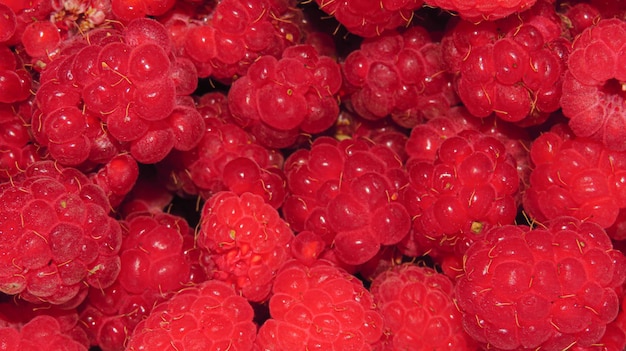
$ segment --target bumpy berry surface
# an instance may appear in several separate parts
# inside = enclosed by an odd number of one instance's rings
[[[564,79],[561,103],[564,115],[570,119],[569,125],[577,136],[588,137],[603,143],[608,148],[620,151],[626,150],[624,128],[626,120],[622,106],[624,101],[623,92],[623,83],[626,79],[626,70],[623,64],[624,57],[622,53],[625,46],[626,28],[626,23],[617,19],[602,19],[595,25],[589,27],[577,36],[573,42],[573,48],[568,60],[568,69]]]
[[[157,305],[146,319],[139,323],[125,350],[131,351],[150,350],[225,350],[229,349],[247,351],[252,350],[257,328],[253,321],[254,311],[248,301],[237,293],[226,283],[216,280],[210,280],[201,284],[182,290],[169,300]]]
[[[531,149],[531,154],[533,165],[529,186],[524,194],[524,209],[532,219],[542,222],[559,215],[569,215],[584,220],[594,222],[605,228],[610,228],[609,233],[617,239],[623,239],[623,231],[614,229],[623,225],[623,219],[620,214],[626,206],[623,190],[623,181],[626,170],[626,153],[610,150],[601,143],[588,138],[576,137],[569,128],[556,128],[552,131],[544,133],[534,140]]]
[[[230,83],[237,78],[245,75],[250,65],[262,56],[269,55],[278,58],[287,47],[300,43],[303,35],[300,29],[302,18],[301,10],[290,0],[259,0],[255,1],[225,0],[206,6],[200,3],[189,9],[183,7],[171,14],[165,22],[173,37],[177,55],[190,58],[196,66],[199,77],[211,77],[223,82]]]
[[[232,122],[233,118],[229,110],[226,95],[216,92],[206,94],[199,98],[197,104],[198,111],[203,115],[206,128],[202,138],[196,147],[187,151],[173,151],[165,159],[157,165],[159,171],[167,175],[169,188],[184,196],[199,195],[206,200],[219,191],[233,191],[239,194],[250,192],[261,196],[275,208],[282,206],[286,193],[286,184],[282,169],[283,157],[279,150],[267,148],[258,142],[249,132]]]
[[[192,272],[194,263],[200,269],[199,262],[191,260],[186,252],[194,250],[193,230],[188,225],[184,218],[165,213],[153,213],[137,212],[128,216],[121,222],[123,230],[123,240],[120,252],[121,262],[120,272],[114,284],[106,288],[91,288],[85,302],[79,306],[81,321],[93,345],[99,347],[103,351],[112,351],[123,350],[136,325],[149,314],[155,304],[166,300],[180,290],[201,281],[194,278]]]
[[[429,154],[421,161],[418,154],[408,166],[409,186],[403,189],[402,196],[412,219],[413,229],[411,234],[403,243],[404,249],[412,255],[429,253],[434,257],[451,254],[461,257],[463,253],[472,243],[492,227],[513,223],[517,215],[520,182],[515,160],[507,151],[505,146],[497,139],[472,129],[466,129],[444,140],[437,149],[435,159],[429,159]]]
[[[293,237],[293,231],[273,207],[266,203],[262,197],[251,193],[245,193],[240,196],[232,192],[219,192],[209,199],[202,210],[200,229],[197,242],[202,251],[202,263],[208,276],[229,283],[246,298],[252,301],[262,302],[268,298],[276,272],[284,262],[290,258],[290,252],[287,248]]]
[[[182,105],[177,102],[177,96],[190,93],[184,89],[178,89],[177,84],[182,84],[165,27],[159,22],[145,18],[139,18],[129,23],[122,29],[109,28],[90,31],[82,38],[74,38],[71,46],[60,46],[57,60],[46,66],[42,73],[41,84],[36,99],[37,107],[33,113],[32,132],[37,142],[47,150],[61,164],[76,166],[86,163],[104,164],[120,152],[128,152],[140,163],[154,163],[163,159],[172,149],[189,150],[198,143],[204,130],[203,119],[194,107]]]
[[[455,13],[467,21],[476,22],[487,20],[487,21],[500,19],[516,13],[522,12],[529,9],[535,4],[537,0],[510,0],[494,2],[487,0],[478,0],[469,3],[461,0],[425,0],[426,4],[438,7],[444,10],[451,11]]]
[[[543,351],[623,351],[626,341],[624,263],[626,228],[623,118],[626,40],[626,0],[211,0],[0,0],[0,349],[118,351],[143,350],[366,351],[432,349]],[[399,270],[413,271],[418,264],[422,279],[398,278]]]
[[[121,230],[117,221],[109,216],[110,205],[102,189],[93,183],[81,172],[72,168],[62,168],[51,161],[40,161],[29,166],[26,170],[0,186],[0,227],[3,233],[2,249],[4,253],[1,263],[0,289],[3,293],[17,296],[31,302],[47,302],[53,304],[75,304],[85,298],[85,288],[91,286],[105,288],[113,283],[120,269],[120,258],[118,254],[121,243]]]
[[[452,298],[454,287],[453,283],[448,277],[437,272],[433,268],[419,266],[412,264],[404,264],[392,267],[376,276],[371,284],[370,291],[374,297],[374,301],[383,316],[384,321],[383,328],[384,335],[380,343],[375,349],[380,351],[411,350],[475,350],[476,346],[463,329],[461,315]]]
[[[410,24],[413,17],[413,12],[423,6],[424,0],[383,1],[361,0],[344,0],[340,1],[326,0],[315,0],[321,10],[335,17],[340,24],[344,26],[351,33],[363,37],[374,37],[380,35],[388,30],[393,30],[406,25]]]
[[[317,139],[309,150],[301,149],[292,154],[286,161],[285,168],[290,192],[283,206],[283,215],[295,231],[310,230],[323,239],[328,249],[334,253],[339,261],[349,265],[356,265],[364,263],[378,252],[382,245],[392,245],[397,243],[408,234],[410,223],[409,214],[398,198],[399,189],[407,184],[407,177],[400,160],[393,150],[384,145],[376,144],[366,139],[348,139],[341,141],[326,137]]]
[[[272,296],[269,302],[270,317],[259,329],[256,345],[261,349],[279,351],[315,349],[332,351],[337,350],[369,350],[381,338],[383,330],[383,316],[376,310],[372,295],[363,286],[361,282],[343,270],[324,260],[318,260],[309,267],[295,260],[284,265],[278,273],[272,291]]]
[[[557,217],[548,223],[546,227],[531,228],[523,226],[508,225],[494,228],[468,250],[464,259],[464,273],[457,282],[455,296],[463,317],[464,328],[475,339],[489,349],[505,350],[524,349],[562,350],[575,345],[585,348],[596,344],[602,337],[608,324],[614,320],[618,314],[620,303],[618,292],[625,279],[626,260],[622,253],[614,249],[608,236],[600,226],[591,222],[584,222],[572,217]]]
[[[442,58],[441,47],[438,42],[434,42],[425,28],[420,26],[413,26],[403,32],[391,31],[376,37],[364,40],[358,49],[351,52],[342,64],[344,83],[349,105],[361,117],[372,120],[381,119],[390,115],[395,122],[409,129],[425,120],[444,113],[458,101],[452,90],[452,76],[446,73]]]
[[[299,133],[318,134],[330,128],[337,118],[339,111],[337,95],[341,87],[342,79],[339,64],[329,57],[318,54],[314,46],[304,44],[290,47],[284,50],[280,59],[268,55],[261,57],[250,66],[247,75],[235,81],[228,92],[228,102],[231,113],[241,126],[249,128],[258,141],[271,147],[287,148],[294,145]],[[267,137],[268,134],[276,134],[280,137]]]
[[[49,315],[41,315],[34,318],[18,328],[6,327],[0,327],[0,340],[3,350],[10,351],[32,351],[39,350],[46,351],[50,350],[69,351],[88,351],[87,346],[76,341],[62,331],[59,322],[53,317]]]
[[[558,109],[565,62],[570,44],[568,40],[561,35],[561,21],[553,6],[546,1],[541,1],[529,11],[493,22],[483,21],[476,24],[466,21],[453,22],[442,40],[444,55],[449,71],[456,74],[455,86],[461,100],[470,112],[477,117],[485,117],[493,113],[504,120],[514,122],[536,119],[542,122],[546,115]]]

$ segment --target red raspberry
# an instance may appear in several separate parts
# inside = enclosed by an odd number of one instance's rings
[[[182,290],[169,300],[155,306],[149,316],[138,324],[129,341],[126,350],[130,351],[165,350],[233,350],[252,351],[256,332],[256,326],[253,321],[254,312],[248,301],[237,293],[227,284],[218,280],[210,280],[204,283]]]
[[[588,138],[576,137],[565,125],[557,125],[553,130],[542,134],[532,142],[531,153],[533,166],[529,185],[523,196],[524,209],[532,219],[541,222],[560,215],[566,215],[597,223],[604,228],[624,226],[624,222],[619,213],[626,208],[626,195],[623,184],[626,173],[626,152],[612,151],[600,143]],[[623,239],[623,234],[618,230],[608,231],[616,239]]]
[[[330,128],[337,118],[339,112],[338,95],[342,82],[340,67],[335,60],[327,56],[319,55],[313,45],[303,44],[290,47],[284,50],[280,59],[268,55],[261,57],[250,66],[246,76],[240,78],[233,83],[228,94],[228,102],[231,113],[240,125],[249,129],[259,142],[271,147],[284,148],[293,146],[299,133],[318,134]]]
[[[340,262],[349,265],[359,265],[374,257],[383,245],[395,245],[407,235],[410,227],[410,217],[404,206],[398,199],[399,189],[407,184],[407,178],[401,160],[390,148],[363,138],[338,141],[328,137],[320,137],[313,142],[310,150],[301,149],[291,154],[286,161],[285,170],[290,192],[282,208],[284,217],[296,231],[308,230],[314,232],[323,239],[328,250],[332,251]]]
[[[38,349],[49,350],[86,350],[89,345],[88,337],[81,327],[76,309],[44,304],[32,304],[22,301],[14,301],[0,303],[0,331],[0,345],[3,345],[3,350],[21,351],[32,349],[26,347],[27,343],[31,348],[38,341],[31,339],[37,337],[32,334],[32,330],[37,330],[43,334],[42,337],[51,337],[44,344],[36,345]],[[11,343],[5,338],[7,334],[14,334],[13,331],[22,332],[21,337],[29,340],[23,340],[22,348],[14,349],[10,347],[6,348],[6,345]],[[23,328],[32,329],[24,334]],[[67,348],[60,346],[64,343],[67,343]],[[13,329],[8,330],[4,328]],[[40,319],[45,316],[46,318]]]
[[[58,321],[53,317],[49,315],[39,315],[18,328],[6,327],[0,327],[0,344],[3,350],[10,351],[33,351],[37,350],[46,351],[87,351],[88,347],[76,341],[61,331],[61,327]]]
[[[424,0],[428,5],[441,8],[445,10],[453,12],[465,20],[473,22],[487,21],[491,21],[503,18],[516,13],[521,13],[529,9],[535,4],[537,0],[509,0],[496,2],[488,0],[481,0],[473,1],[469,3],[462,0]]]
[[[190,58],[196,66],[199,77],[210,77],[229,85],[238,78],[245,75],[251,64],[264,55],[270,55],[278,58],[286,48],[302,41],[302,34],[298,24],[301,20],[301,11],[292,0],[258,0],[254,1],[232,0],[225,0],[209,4],[199,3],[196,7],[186,8],[180,5],[164,22],[174,39],[174,44],[177,55]]]
[[[402,264],[393,267],[376,276],[370,285],[370,291],[374,297],[374,301],[384,318],[383,331],[383,338],[375,350],[386,351],[406,350],[423,351],[436,349],[447,350],[475,350],[474,341],[463,330],[461,315],[452,299],[454,285],[448,277],[437,272],[431,268],[418,266],[411,264]]]
[[[383,330],[383,317],[375,307],[372,295],[363,286],[361,282],[343,270],[324,260],[317,260],[310,267],[296,261],[287,262],[278,272],[272,291],[272,296],[269,302],[270,318],[259,328],[256,344],[262,350],[284,351],[301,350],[370,350],[381,338]]]
[[[494,115],[479,119],[471,115],[464,106],[455,106],[447,110],[445,114],[429,119],[426,123],[420,124],[411,129],[410,134],[405,146],[409,165],[414,162],[422,160],[435,160],[437,156],[437,151],[442,143],[447,139],[456,135],[464,130],[469,129],[481,131],[483,134],[491,136],[503,143],[507,150],[517,161],[518,171],[521,179],[527,179],[528,167],[530,162],[529,151],[531,140],[529,131],[516,125],[498,120]]]
[[[621,107],[624,102],[623,91],[623,83],[626,79],[626,69],[623,52],[626,44],[623,39],[626,35],[626,23],[618,18],[600,20],[597,24],[586,29],[573,40],[573,48],[568,60],[568,70],[563,82],[563,94],[561,100],[563,114],[570,119],[569,125],[577,136],[588,137],[600,142],[610,149],[620,151],[626,150],[626,137],[625,130],[626,117]]]
[[[41,85],[36,95],[37,109],[33,112],[32,129],[35,140],[47,149],[53,158],[62,164],[71,166],[103,164],[122,152],[129,152],[140,163],[154,163],[163,159],[172,149],[189,150],[198,143],[204,130],[203,119],[195,107],[181,104],[178,96],[190,93],[188,79],[181,79],[181,68],[176,63],[166,29],[160,22],[142,17],[129,23],[122,29],[110,28],[91,31],[84,36],[73,39],[71,46],[61,48],[59,55],[43,70],[40,81]]]
[[[369,0],[344,0],[340,1],[330,0],[315,0],[321,10],[335,17],[340,24],[344,26],[351,33],[363,37],[373,37],[378,36],[388,30],[393,30],[409,24],[413,18],[413,12],[421,7],[425,1],[421,0],[411,0],[393,1],[385,0],[381,1]]]
[[[124,230],[124,238],[120,252],[122,268],[116,282],[105,289],[91,288],[85,302],[80,306],[81,320],[91,340],[92,345],[97,346],[104,351],[122,351],[136,325],[149,314],[155,304],[169,299],[178,291],[201,281],[202,277],[192,276],[193,264],[186,252],[193,250],[195,244],[193,230],[183,218],[162,212],[151,214],[139,212],[130,215],[122,223]],[[200,269],[198,261],[194,264]]]
[[[458,20],[452,23],[442,39],[444,58],[448,65],[448,70],[456,75],[456,89],[462,102],[472,114],[478,117],[485,117],[494,113],[504,120],[514,122],[533,120],[543,121],[546,115],[558,109],[563,75],[570,43],[561,36],[561,20],[552,4],[542,0],[529,11],[493,22],[485,21],[475,24],[468,21]]]
[[[403,242],[402,247],[410,255],[418,255],[426,253],[437,259],[450,254],[460,259],[473,241],[479,239],[489,228],[505,224],[512,224],[517,215],[520,183],[515,160],[499,140],[476,130],[468,129],[445,139],[436,150],[438,156],[433,160],[416,160],[408,165],[410,184],[403,191],[403,197],[407,208],[413,219],[413,233]]]
[[[382,119],[389,115],[399,125],[406,128],[411,128],[422,121],[444,113],[458,101],[452,87],[452,76],[446,73],[442,58],[441,46],[431,36],[423,26],[413,26],[402,32],[390,31],[380,36],[366,39],[362,42],[359,49],[350,52],[342,65],[346,90],[351,108],[361,117],[371,120]]]
[[[591,222],[584,222],[572,217],[558,217],[547,223],[545,227],[531,228],[524,226],[507,225],[494,228],[470,247],[464,260],[464,274],[457,281],[455,292],[458,305],[462,313],[465,330],[487,349],[502,350],[540,349],[545,350],[564,350],[575,345],[586,349],[597,343],[605,333],[608,324],[617,317],[620,303],[617,292],[626,278],[626,259],[622,253],[614,249],[608,236],[600,226]]]
[[[279,215],[276,209],[267,204],[262,197],[251,193],[237,194],[233,192],[218,192],[205,203],[202,211],[200,229],[197,242],[202,251],[202,263],[209,277],[227,282],[249,300],[259,302],[268,298],[276,271],[290,256],[288,245],[294,235],[289,226]]]
[[[213,92],[204,95],[198,99],[198,110],[203,114],[206,129],[202,138],[197,146],[187,151],[174,151],[163,161],[156,165],[168,180],[168,187],[182,196],[199,195],[206,200],[218,191],[233,191],[239,194],[251,192],[263,197],[269,203],[276,208],[282,205],[286,192],[286,186],[282,169],[283,157],[277,150],[269,149],[257,142],[252,135],[234,123],[228,107],[225,94]]]
[[[118,254],[121,243],[121,231],[118,222],[109,216],[110,204],[102,189],[93,183],[81,172],[72,168],[63,168],[51,161],[40,161],[33,164],[22,173],[0,186],[0,227],[3,233],[3,239],[0,248],[4,254],[0,262],[0,291],[7,294],[16,295],[30,302],[75,305],[83,299],[88,286],[105,288],[113,283],[120,269],[120,258]]]

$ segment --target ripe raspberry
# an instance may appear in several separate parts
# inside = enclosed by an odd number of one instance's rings
[[[213,92],[204,95],[198,99],[198,111],[203,114],[206,129],[202,138],[197,146],[187,151],[174,151],[163,161],[157,164],[159,171],[169,180],[168,187],[182,196],[199,195],[206,200],[219,191],[233,191],[239,194],[250,191],[262,197],[276,209],[282,205],[286,192],[286,184],[282,170],[283,157],[277,150],[269,149],[258,143],[252,135],[234,123],[229,111],[225,94]]]
[[[423,121],[443,113],[458,102],[452,87],[452,76],[446,73],[442,58],[441,46],[431,36],[423,26],[413,26],[403,32],[389,31],[380,36],[366,39],[362,42],[360,48],[349,53],[342,65],[346,90],[351,108],[361,117],[371,120],[382,119],[389,115],[400,126],[410,128]]]
[[[560,215],[572,216],[582,220],[594,222],[605,228],[624,226],[624,221],[619,214],[626,206],[626,195],[623,189],[623,179],[626,172],[626,152],[613,151],[596,141],[587,138],[574,136],[572,131],[564,125],[557,125],[553,130],[542,134],[532,142],[531,155],[533,166],[529,185],[523,196],[524,209],[532,219],[541,222]],[[617,239],[623,238],[623,234],[618,231],[613,231]]]
[[[544,0],[538,3],[529,11],[493,22],[483,21],[477,24],[467,21],[459,20],[451,23],[442,40],[444,58],[449,66],[448,70],[456,75],[456,89],[462,102],[472,114],[478,117],[486,117],[493,113],[504,120],[512,122],[535,120],[542,122],[547,117],[541,117],[558,109],[563,75],[570,43],[561,36],[561,21],[553,5]]]
[[[575,134],[582,137],[587,137],[600,142],[610,149],[620,151],[626,150],[626,137],[624,133],[626,120],[622,106],[624,100],[623,93],[623,83],[626,79],[626,67],[622,53],[626,44],[626,22],[619,19],[601,19],[597,24],[586,29],[573,40],[573,48],[568,60],[568,69],[563,82],[563,94],[561,100],[563,114],[570,119],[569,124]]]
[[[476,23],[482,21],[491,21],[503,18],[516,13],[521,13],[529,9],[535,4],[537,0],[510,0],[494,2],[487,0],[479,0],[469,3],[462,0],[425,0],[426,4],[432,6],[441,8],[441,9],[453,12],[465,20]]]
[[[383,245],[394,245],[406,236],[410,228],[410,217],[404,206],[398,199],[399,189],[405,186],[408,180],[401,161],[397,155],[388,147],[363,138],[338,141],[329,137],[320,137],[314,141],[309,150],[301,149],[291,154],[285,162],[285,170],[290,192],[282,208],[284,217],[295,231],[309,230],[315,233],[323,239],[328,250],[332,251],[340,262],[349,265],[359,265],[374,257]]]
[[[254,312],[248,301],[243,297],[239,295],[227,284],[218,280],[210,280],[204,283],[182,290],[169,300],[155,306],[149,316],[138,324],[129,341],[126,350],[130,351],[151,350],[233,350],[252,351],[256,332],[256,326],[253,321]]]
[[[292,0],[258,0],[253,2],[238,0],[224,0],[210,5],[199,3],[194,7],[186,9],[182,6],[164,21],[174,39],[174,44],[177,56],[190,58],[195,65],[200,78],[210,77],[225,84],[230,84],[239,77],[244,76],[252,63],[262,56],[269,55],[278,58],[285,49],[302,41],[302,34],[298,24],[301,20],[302,12]]]
[[[260,58],[250,66],[246,76],[240,78],[233,83],[228,94],[228,102],[231,113],[240,125],[249,129],[259,142],[271,147],[285,148],[293,146],[299,133],[318,134],[330,128],[337,118],[339,112],[338,93],[342,83],[340,67],[336,61],[327,56],[319,55],[312,45],[303,44],[290,47],[284,50],[280,59],[267,55]],[[281,138],[272,137],[262,130],[267,130]]]
[[[477,130],[486,135],[492,136],[502,142],[508,151],[516,161],[519,176],[525,183],[528,178],[530,158],[529,151],[531,141],[530,132],[514,124],[500,121],[493,115],[480,119],[472,116],[464,106],[456,106],[447,110],[445,114],[430,119],[425,123],[415,126],[411,131],[405,146],[408,157],[408,165],[414,162],[422,160],[435,160],[437,156],[437,151],[442,143],[447,139],[467,129]]]
[[[102,189],[93,183],[81,172],[72,168],[62,168],[51,161],[39,161],[29,166],[26,170],[0,186],[0,227],[3,233],[3,239],[0,245],[3,255],[0,261],[0,291],[34,303],[77,305],[85,297],[86,289],[90,286],[105,288],[113,283],[120,269],[120,258],[118,254],[121,242],[121,231],[118,222],[109,216],[110,206],[107,198]]]
[[[54,342],[46,341],[45,345],[36,345],[39,349],[50,350],[65,350],[67,349],[61,347],[62,343],[68,343],[67,350],[85,350],[89,345],[88,337],[82,329],[80,325],[77,311],[73,308],[68,308],[45,304],[32,304],[22,301],[14,301],[0,302],[0,328],[5,330],[0,332],[0,339],[4,339],[5,332],[14,333],[3,328],[9,328],[19,333],[23,328],[32,329],[37,329],[44,334],[50,332],[54,335],[48,335]],[[3,350],[31,350],[30,348],[26,348],[26,344],[37,343],[37,341],[31,338],[36,337],[29,332],[21,335],[24,340],[23,348],[15,349],[11,348],[3,348]],[[36,318],[45,317],[47,318],[35,321]],[[5,339],[0,342],[5,347]]]
[[[431,268],[418,266],[411,264],[402,264],[393,267],[376,276],[372,282],[370,288],[375,303],[383,316],[383,337],[379,345],[374,349],[382,351],[411,350],[417,351],[424,350],[475,350],[474,341],[463,330],[461,315],[452,299],[454,285],[450,279]]]
[[[200,230],[197,240],[198,246],[202,251],[202,263],[208,276],[228,283],[250,301],[261,302],[268,298],[276,271],[291,256],[288,246],[293,237],[293,233],[288,224],[281,218],[276,210],[264,201],[262,197],[251,193],[237,194],[233,192],[218,192],[204,204],[201,217]]]
[[[343,270],[324,260],[317,260],[309,267],[295,260],[287,263],[278,272],[272,291],[272,296],[269,302],[270,317],[259,329],[255,345],[263,350],[283,351],[302,350],[368,350],[380,340],[383,330],[383,317],[375,307],[372,295],[363,286],[361,282]]]
[[[0,327],[0,344],[3,350],[10,351],[33,351],[37,350],[46,351],[87,351],[88,347],[76,341],[61,331],[61,327],[58,321],[53,317],[49,315],[39,315],[18,328],[8,327]]]
[[[467,129],[443,140],[437,149],[437,158],[433,159],[416,160],[408,165],[410,181],[402,194],[408,211],[413,219],[413,232],[400,246],[410,255],[418,255],[428,253],[434,258],[441,259],[441,255],[452,255],[460,259],[473,241],[479,239],[489,228],[505,224],[512,224],[517,215],[520,182],[515,160],[500,141],[494,137],[472,129]]]
[[[332,16],[351,33],[363,37],[373,37],[378,36],[389,30],[393,30],[409,24],[413,18],[413,12],[421,7],[425,1],[421,0],[385,1],[361,0],[345,0],[341,1],[327,0],[315,0],[321,10]]]
[[[192,276],[193,263],[186,253],[193,250],[194,242],[193,230],[183,218],[162,212],[153,214],[137,212],[127,217],[122,223],[124,237],[120,251],[121,261],[121,271],[114,284],[104,289],[91,288],[85,301],[80,307],[82,322],[93,346],[97,346],[104,351],[122,351],[136,325],[149,314],[155,304],[169,299],[177,292],[195,283],[199,283],[202,278]]]
[[[487,349],[502,350],[527,349],[564,350],[575,345],[586,349],[597,343],[605,333],[606,326],[617,317],[620,301],[616,290],[623,284],[626,273],[626,259],[620,251],[614,249],[609,238],[601,227],[591,222],[584,222],[572,217],[558,217],[547,223],[545,227],[531,228],[524,226],[507,225],[491,229],[481,240],[476,241],[467,252],[464,261],[464,274],[457,281],[455,292],[457,303],[462,313],[465,330]]]
[[[154,163],[160,161],[172,150],[189,150],[198,143],[204,130],[203,119],[193,106],[181,105],[177,99],[177,93],[189,93],[188,82],[180,79],[180,74],[165,27],[157,21],[142,17],[129,23],[123,29],[111,28],[90,31],[83,37],[74,38],[71,45],[61,48],[59,54],[42,72],[41,85],[36,95],[37,108],[33,113],[31,128],[36,141],[50,152],[51,156],[61,164],[74,166],[106,163],[121,152],[129,152],[140,163]]]

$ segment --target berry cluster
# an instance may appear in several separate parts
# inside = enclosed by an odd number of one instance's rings
[[[278,351],[432,351],[624,351],[626,343],[626,1],[599,0],[210,0],[0,0],[0,350],[110,351],[201,350]]]

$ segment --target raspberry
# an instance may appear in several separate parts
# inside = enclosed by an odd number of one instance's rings
[[[624,46],[623,39],[626,35],[626,23],[618,19],[602,19],[595,25],[587,28],[573,40],[573,48],[568,60],[568,69],[564,79],[561,103],[563,114],[570,119],[569,124],[576,135],[591,138],[602,143],[608,148],[619,151],[626,151],[626,145],[624,133],[624,113],[621,107],[623,101],[622,90],[622,83],[626,78],[621,51]],[[593,71],[587,67],[597,67]]]
[[[217,280],[211,280],[204,283],[182,290],[171,299],[155,306],[149,316],[138,324],[129,341],[126,350],[131,351],[167,349],[171,347],[180,350],[188,350],[197,349],[210,350],[227,349],[251,351],[256,333],[256,327],[252,320],[254,315],[254,311],[246,299],[237,294],[228,284]]]
[[[530,178],[530,184],[524,195],[524,208],[533,220],[542,222],[560,215],[568,215],[583,220],[594,222],[605,228],[624,225],[620,221],[619,212],[626,207],[626,201],[622,189],[622,175],[625,171],[626,163],[626,153],[610,150],[602,144],[588,138],[575,137],[570,129],[566,127],[544,133],[534,140],[531,149],[531,155],[534,166]],[[623,235],[616,231],[614,235]]]
[[[351,52],[346,58],[342,65],[345,83],[351,108],[361,117],[371,120],[382,119],[388,115],[402,127],[410,128],[424,120],[443,113],[457,102],[452,87],[452,77],[444,71],[441,48],[439,44],[431,39],[430,35],[424,27],[414,26],[403,32],[389,31],[380,36],[366,39],[362,42],[360,48]]]
[[[104,164],[121,152],[129,152],[140,163],[154,163],[160,161],[172,150],[189,150],[199,142],[204,130],[203,120],[194,106],[178,105],[177,92],[189,93],[189,83],[182,81],[173,55],[170,41],[165,27],[157,21],[144,18],[132,21],[123,29],[106,29],[89,31],[84,38],[74,39],[74,46],[61,48],[58,57],[43,70],[36,101],[38,109],[33,112],[33,133],[38,143],[47,148],[53,158],[65,165],[78,166],[85,164]]]
[[[491,21],[504,18],[515,13],[521,13],[530,8],[535,4],[537,0],[514,0],[500,1],[496,3],[488,0],[480,0],[469,3],[459,0],[425,0],[426,4],[440,8],[449,11],[453,12],[468,22]]]
[[[376,276],[371,284],[370,291],[374,297],[374,301],[384,318],[383,331],[384,335],[377,350],[429,350],[433,349],[470,350],[476,350],[473,340],[463,330],[461,315],[452,299],[454,285],[450,279],[431,268],[418,266],[411,264],[402,264],[391,268]]]
[[[282,170],[283,157],[276,150],[268,149],[258,143],[252,135],[234,123],[229,111],[225,94],[215,92],[203,95],[198,101],[198,111],[203,114],[206,128],[198,145],[188,151],[174,151],[163,161],[157,165],[158,169],[169,178],[169,188],[182,196],[197,195],[207,199],[217,192],[228,190],[238,193],[251,192],[263,197],[269,203],[276,208],[281,206],[285,197],[286,187]]]
[[[237,77],[245,76],[250,65],[265,54],[278,58],[285,49],[301,41],[301,32],[298,24],[301,10],[292,4],[290,0],[280,0],[276,1],[264,0],[254,2],[237,0],[219,1],[203,18],[195,18],[199,15],[194,9],[181,11],[167,20],[166,24],[173,35],[180,39],[174,42],[178,56],[189,57],[196,66],[199,77],[210,77],[230,85]],[[202,7],[203,12],[208,11]]]
[[[71,305],[79,303],[85,296],[85,289],[89,286],[105,288],[113,283],[120,269],[120,259],[118,253],[121,242],[121,230],[116,220],[109,216],[109,203],[102,189],[93,183],[78,170],[71,168],[61,168],[51,161],[39,161],[31,165],[26,170],[0,186],[0,227],[6,235],[1,246],[4,253],[0,271],[0,291],[34,303],[42,302]]]
[[[324,260],[317,260],[310,267],[296,261],[290,261],[283,266],[277,274],[269,303],[270,317],[259,329],[256,344],[260,349],[280,351],[312,349],[327,350],[356,350],[369,349],[381,339],[383,328],[383,317],[375,308],[372,295],[363,287],[362,283],[341,269]]]
[[[390,1],[354,0],[335,1],[327,0],[315,0],[321,10],[332,16],[351,33],[363,37],[373,37],[378,36],[389,30],[393,30],[406,25],[410,24],[413,17],[413,12],[423,6],[424,0],[418,0]]]
[[[413,219],[413,233],[403,243],[403,248],[408,254],[417,255],[426,252],[435,258],[451,254],[460,258],[473,241],[481,237],[489,228],[505,224],[512,224],[517,216],[519,180],[515,161],[500,141],[493,137],[471,129],[467,129],[443,140],[437,149],[437,157],[433,160],[427,158],[410,163],[408,169],[410,179],[409,186],[404,189],[402,194],[407,208]],[[415,246],[423,252],[412,252]]]
[[[516,162],[519,177],[522,185],[527,184],[530,171],[530,156],[529,151],[531,139],[528,131],[516,125],[500,121],[493,115],[480,119],[474,117],[462,106],[450,108],[445,115],[438,116],[412,128],[405,146],[408,156],[407,167],[416,162],[423,161],[434,161],[437,157],[437,153],[440,146],[446,139],[457,135],[467,129],[477,130],[486,135],[498,139],[505,147],[508,153],[512,155]]]
[[[89,344],[87,336],[81,328],[76,309],[44,304],[32,304],[21,301],[0,302],[0,329],[4,329],[0,334],[0,339],[4,339],[5,333],[13,333],[14,330],[20,333],[24,343],[23,348],[16,349],[8,348],[10,350],[22,350],[26,349],[26,344],[35,343],[38,341],[33,339],[38,337],[31,331],[41,332],[43,337],[49,337],[55,342],[51,346],[48,339],[43,349],[50,350],[61,349],[66,351],[66,348],[61,347],[62,343],[67,343],[67,350],[86,350]],[[31,329],[24,332],[22,328]],[[43,345],[36,345],[41,348]]]
[[[178,291],[200,281],[193,281],[192,270],[193,262],[187,257],[186,250],[193,250],[194,242],[193,231],[182,217],[161,212],[151,213],[137,212],[129,215],[122,223],[124,236],[120,252],[121,260],[121,271],[115,283],[107,288],[91,288],[85,302],[80,306],[81,320],[93,344],[105,351],[124,350],[124,346],[136,325],[149,314],[155,304],[167,300]]]
[[[205,203],[202,212],[198,245],[202,250],[202,262],[208,275],[215,279],[227,282],[249,300],[259,302],[268,298],[276,271],[291,256],[287,246],[293,237],[293,232],[275,209],[265,202],[260,196],[250,193],[236,194],[232,192],[218,192]]]
[[[586,348],[596,344],[605,333],[606,327],[618,314],[620,301],[616,290],[623,284],[626,260],[622,253],[614,249],[609,238],[601,227],[591,222],[584,222],[572,217],[557,217],[542,227],[532,229],[524,226],[508,225],[494,228],[467,250],[464,262],[464,273],[457,281],[455,292],[458,305],[462,313],[465,330],[486,348],[501,350],[523,349],[562,350],[575,345]]]
[[[0,344],[2,344],[4,350],[11,351],[15,351],[40,350],[44,351],[51,350],[74,351],[88,351],[87,347],[81,344],[62,332],[58,321],[50,315],[40,315],[27,322],[18,329],[9,327],[0,327]]]
[[[273,147],[287,148],[294,145],[295,139],[288,143],[276,138],[269,138],[255,131],[255,125],[260,125],[264,129],[273,130],[277,135],[296,136],[300,133],[318,134],[330,128],[336,119],[339,112],[337,97],[342,81],[339,65],[330,57],[319,55],[312,45],[303,44],[290,47],[284,50],[280,59],[267,55],[260,58],[249,67],[247,75],[234,82],[228,94],[229,108],[234,118],[242,125],[250,129],[260,143]]]
[[[517,17],[509,17],[493,22],[484,21],[477,24],[460,20],[453,22],[442,39],[443,55],[449,66],[448,70],[456,75],[455,83],[460,99],[471,113],[478,117],[486,117],[493,113],[504,120],[514,122],[536,119],[542,121],[546,119],[535,115],[544,116],[558,109],[563,75],[570,42],[561,36],[561,21],[553,6],[546,1],[542,1]]]
[[[384,145],[376,144],[366,139],[348,139],[340,141],[327,137],[320,137],[313,142],[310,150],[301,149],[291,154],[284,164],[290,192],[282,208],[284,217],[296,231],[309,230],[323,238],[328,249],[333,251],[338,259],[345,264],[354,265],[362,264],[376,255],[382,245],[392,245],[397,243],[407,235],[410,227],[410,216],[398,198],[399,189],[405,186],[407,181],[406,174],[398,157],[392,150]]]

